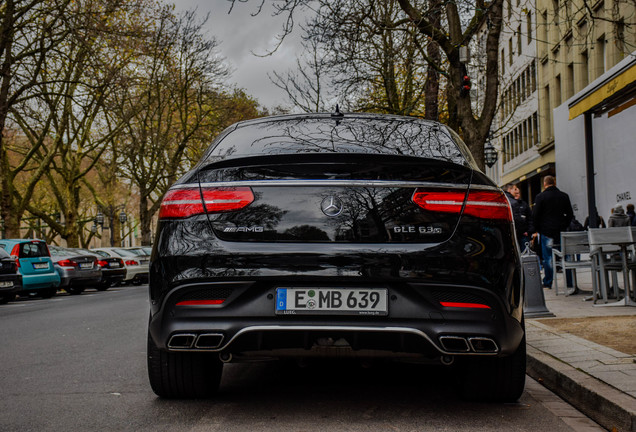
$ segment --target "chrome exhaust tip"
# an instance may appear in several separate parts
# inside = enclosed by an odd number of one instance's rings
[[[224,363],[229,363],[231,362],[233,357],[232,354],[233,353],[225,352],[221,352],[219,355],[219,359]]]
[[[470,348],[468,342],[464,337],[454,336],[440,336],[439,339],[440,342],[445,351],[450,352],[470,352]]]
[[[179,350],[182,349],[190,349],[194,345],[197,335],[195,334],[175,334],[170,337],[167,345],[169,349]]]
[[[224,339],[224,335],[219,333],[205,333],[207,334],[202,334],[197,337],[195,344],[195,348],[200,349],[215,349],[219,347],[222,343]]]
[[[499,349],[495,341],[489,338],[481,337],[469,337],[468,340],[471,348],[474,352],[481,353],[498,353]]]

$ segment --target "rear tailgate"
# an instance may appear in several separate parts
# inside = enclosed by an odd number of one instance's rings
[[[274,161],[269,157],[230,160],[232,166],[210,166],[200,172],[200,192],[205,200],[211,226],[218,238],[228,241],[395,243],[411,242],[434,243],[445,241],[452,235],[457,226],[473,171],[468,167],[440,161],[412,157],[381,155],[331,155],[278,156]],[[428,196],[431,202],[447,199],[450,193],[455,201],[453,211],[441,211],[432,203],[424,208],[415,202],[414,198]],[[218,212],[215,203],[228,202],[234,199],[249,199],[252,192],[252,202],[242,208]]]

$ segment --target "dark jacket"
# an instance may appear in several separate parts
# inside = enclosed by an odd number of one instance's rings
[[[555,187],[557,186],[550,186],[536,196],[533,212],[533,221],[535,230],[545,236],[552,238],[558,243],[560,240],[560,232],[566,231],[573,217],[573,212],[570,200],[568,195]]]
[[[509,193],[506,191],[505,193],[510,203],[515,224],[516,235],[520,239],[527,235],[531,235],[534,231],[532,216],[532,212],[529,206],[525,201],[516,199]]]

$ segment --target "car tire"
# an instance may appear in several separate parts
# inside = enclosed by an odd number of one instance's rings
[[[0,304],[6,304],[10,301],[11,301],[15,300],[16,296],[17,295],[14,294],[10,295],[4,295],[0,297]]]
[[[460,388],[462,398],[469,401],[490,402],[516,402],[522,394],[525,386],[526,366],[526,341],[525,334],[515,353],[506,357],[492,357],[466,358],[467,362],[462,368]]]
[[[47,299],[51,298],[56,295],[57,291],[57,289],[55,288],[50,288],[48,289],[43,289],[38,291],[39,294],[41,298]]]
[[[67,293],[71,295],[77,295],[81,294],[84,290],[84,288],[72,287],[66,287],[64,288]]]
[[[158,349],[149,333],[147,356],[149,380],[154,393],[163,398],[180,398],[189,399],[208,398],[213,396],[218,392],[223,366],[216,353],[196,352],[169,352]]]
[[[97,291],[105,291],[109,289],[111,285],[111,283],[109,282],[103,282],[105,283],[101,283],[96,286]]]

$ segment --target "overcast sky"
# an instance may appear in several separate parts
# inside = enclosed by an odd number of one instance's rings
[[[276,46],[276,37],[282,30],[281,20],[272,16],[272,10],[265,7],[258,16],[250,16],[256,11],[261,0],[252,0],[246,3],[236,2],[231,14],[227,14],[232,4],[226,0],[163,0],[167,3],[175,3],[177,12],[196,8],[201,17],[210,14],[207,24],[207,31],[220,41],[220,52],[226,58],[232,69],[230,83],[235,84],[257,99],[261,105],[270,108],[280,104],[288,105],[286,95],[271,83],[267,75],[273,71],[284,72],[295,66],[295,59],[300,48],[300,32],[296,31],[292,36],[287,38],[277,52],[268,57],[257,57],[252,53],[265,54]]]

